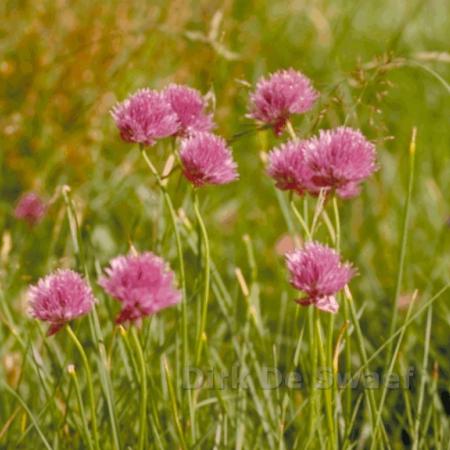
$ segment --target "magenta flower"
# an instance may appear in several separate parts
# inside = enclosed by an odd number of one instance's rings
[[[310,80],[303,74],[293,69],[277,71],[268,78],[263,78],[259,80],[256,86],[256,90],[250,95],[250,108],[249,117],[268,125],[272,126],[277,136],[282,133],[290,116],[294,114],[301,114],[311,109],[319,94],[313,87]]]
[[[267,171],[270,177],[274,179],[277,187],[282,190],[289,190],[297,193],[302,196],[308,188],[310,183],[311,173],[305,161],[305,141],[290,141],[281,145],[270,152],[268,156],[268,166]]]
[[[312,185],[310,189],[311,193],[316,194],[322,189],[336,192],[341,198],[349,198],[358,194],[360,183],[374,172],[377,168],[375,146],[366,139],[360,131],[345,127],[340,127],[333,130],[320,131],[319,136],[308,141],[307,160],[309,168],[313,173],[311,179]]]
[[[45,215],[47,209],[46,205],[39,195],[33,192],[22,195],[17,204],[15,209],[14,214],[16,218],[24,220],[30,225],[34,225],[40,222]]]
[[[217,185],[230,183],[238,178],[237,166],[233,159],[231,151],[223,138],[209,133],[195,133],[195,134],[183,140],[181,144],[180,157],[182,162],[184,175],[190,181],[197,187],[207,184]]]
[[[149,146],[153,145],[157,139],[163,138],[172,135],[176,133],[178,128],[178,120],[169,103],[162,94],[150,89],[141,89],[113,108],[111,113],[120,132],[122,139],[127,142],[131,142]]]
[[[297,300],[297,303],[304,306],[313,305],[319,309],[327,312],[336,313],[339,307],[336,301],[335,294],[345,286],[355,274],[355,271],[349,263],[341,263],[339,254],[331,248],[316,242],[310,242],[305,245],[303,249],[286,254],[286,260],[288,269],[290,273],[290,282],[297,289],[304,292],[306,296]]]
[[[162,93],[171,106],[178,118],[179,127],[177,133],[180,136],[186,136],[194,132],[210,131],[214,128],[214,124],[211,115],[205,112],[205,101],[200,92],[195,89],[183,85],[171,84]]]
[[[93,294],[89,286],[79,274],[71,270],[57,270],[56,272],[40,279],[36,285],[30,286],[28,294],[30,309],[30,313],[33,317],[50,323],[50,327],[47,333],[48,336],[55,334],[58,331],[68,322],[74,319],[87,314],[91,311],[95,301]]]
[[[164,260],[150,252],[146,252],[141,254],[116,257],[110,262],[110,266],[105,270],[106,275],[100,279],[99,283],[107,293],[122,303],[122,309],[115,323],[122,323],[128,321],[137,321],[146,316],[151,315],[165,308],[175,305],[181,301],[181,293],[173,287],[174,279],[174,274],[167,266]]]

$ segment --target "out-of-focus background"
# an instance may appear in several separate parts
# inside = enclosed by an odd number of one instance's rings
[[[287,283],[282,253],[292,245],[270,178],[265,175],[260,153],[281,142],[270,133],[253,133],[251,120],[245,118],[249,90],[259,77],[279,69],[293,67],[308,75],[322,95],[314,111],[293,121],[299,134],[308,136],[320,129],[345,124],[362,129],[366,136],[377,144],[380,170],[365,185],[361,197],[342,203],[342,253],[359,268],[359,275],[351,285],[359,306],[364,305],[363,328],[367,341],[376,348],[386,338],[397,271],[402,211],[406,196],[408,165],[408,147],[413,127],[417,127],[416,177],[412,202],[411,223],[401,303],[405,309],[413,291],[418,288],[418,303],[449,281],[450,103],[449,4],[444,0],[411,0],[347,1],[341,0],[293,1],[268,0],[182,1],[3,0],[0,4],[0,226],[2,230],[2,301],[11,302],[18,326],[26,326],[23,302],[25,286],[59,265],[71,265],[71,241],[59,186],[70,185],[77,206],[91,263],[102,264],[133,244],[141,250],[153,249],[175,262],[175,250],[160,213],[160,198],[137,149],[121,141],[109,113],[112,105],[140,87],[161,88],[171,82],[186,83],[208,94],[218,126],[216,132],[231,140],[240,132],[251,131],[231,142],[240,168],[240,181],[229,186],[205,189],[201,195],[216,264],[233,292],[240,292],[233,271],[238,266],[247,278],[252,277],[242,236],[250,235],[257,263],[261,311],[268,325],[278,323],[280,312],[295,310],[290,301],[294,295]],[[448,294],[434,309],[431,356],[437,368],[440,389],[448,389],[448,339],[450,311]],[[32,229],[14,219],[12,212],[19,195],[32,189],[52,202],[45,220]],[[405,364],[415,364],[414,352],[423,345],[423,321],[412,326],[405,345]],[[188,190],[176,175],[170,185],[178,208],[184,205]],[[156,147],[150,151],[159,168],[164,165],[163,149]],[[5,354],[10,342],[6,327],[0,335],[5,341],[0,352]],[[222,319],[210,313],[212,327]],[[236,318],[241,308],[237,302]]]

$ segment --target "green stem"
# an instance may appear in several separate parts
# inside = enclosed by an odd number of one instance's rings
[[[316,417],[317,413],[316,408],[316,398],[315,391],[316,387],[317,369],[317,351],[315,339],[316,334],[315,329],[315,323],[317,314],[315,306],[308,311],[308,323],[309,337],[311,360],[311,371],[310,400],[309,423],[309,438],[312,439],[316,423]]]
[[[74,366],[69,366],[68,371],[72,377],[74,382],[79,409],[86,441],[89,449],[93,449],[93,446],[90,437],[88,425],[81,393],[81,391],[77,375]]]
[[[399,260],[399,264],[393,303],[389,335],[390,337],[394,333],[398,314],[398,299],[400,295],[406,256],[410,211],[414,179],[415,154],[416,150],[416,129],[414,128],[412,134],[409,150],[409,172],[407,198],[404,206],[402,232]],[[395,350],[393,355],[393,341],[390,342],[388,346],[386,363],[387,367],[388,379],[394,368],[396,357],[400,347],[403,338],[404,332],[402,332],[399,337]],[[375,448],[378,429],[381,421],[381,414],[387,392],[387,387],[385,386],[382,393],[375,421],[375,427],[373,431],[372,444],[371,449]]]
[[[294,140],[298,139],[298,137],[296,134],[291,122],[288,120],[286,123],[286,130],[287,130],[290,137]]]
[[[91,414],[92,428],[94,444],[95,449],[100,450],[97,424],[96,413],[96,405],[95,401],[93,385],[92,374],[88,360],[85,352],[83,347],[69,325],[67,325],[66,328],[69,335],[80,354],[85,368],[89,398],[91,410]]]
[[[400,295],[401,287],[402,282],[406,255],[408,234],[411,201],[414,182],[415,164],[416,142],[416,128],[413,128],[409,151],[409,164],[408,187],[406,200],[403,213],[402,233],[399,260],[399,264],[397,276],[393,303],[391,316],[391,320],[389,332],[389,337],[393,334],[395,330],[398,314],[398,307],[397,303]],[[388,347],[386,362],[386,366],[388,366],[390,362],[393,348],[391,343]]]
[[[196,365],[200,362],[203,344],[206,337],[204,335],[206,323],[210,288],[210,252],[208,234],[200,212],[197,192],[194,190],[194,210],[201,231],[204,248],[204,256],[205,260],[204,269],[204,288],[201,309],[200,325],[197,337],[196,350]]]
[[[337,199],[336,196],[333,196],[333,209],[335,220],[335,242],[336,250],[340,253],[341,241],[341,232],[340,217]],[[345,334],[345,371],[347,376],[350,376],[352,367],[352,356],[350,334],[349,327],[346,327]],[[351,413],[352,409],[351,405],[352,401],[352,397],[351,386],[349,385],[345,387],[344,400],[344,416],[347,424],[351,417]],[[348,299],[344,296],[339,296],[344,299],[343,303],[344,319],[347,324],[350,321]],[[332,336],[332,331],[334,327],[334,315],[331,319],[332,323],[330,323],[330,336]],[[332,339],[329,343],[330,348],[329,350],[331,355],[332,349]]]
[[[323,369],[328,373],[329,370],[331,370],[332,382],[332,386],[329,388],[327,385],[324,389],[327,422],[329,430],[329,441],[331,444],[331,448],[336,448],[335,441],[335,434],[334,425],[333,410],[332,405],[333,401],[332,396],[334,392],[334,375],[332,371],[332,360],[330,366],[330,361],[328,358],[328,367],[327,364],[327,355],[323,346],[322,329],[320,322],[320,318],[318,314],[316,314],[316,319],[315,324],[318,341],[319,353],[320,358]]]
[[[176,397],[168,364],[168,363],[164,355],[163,360],[163,364],[167,382],[171,404],[172,411],[176,430],[179,437],[180,445],[183,450],[187,450],[187,446],[179,418],[179,416],[177,404]]]
[[[421,421],[423,417],[423,406],[424,402],[425,386],[427,379],[427,370],[429,355],[432,320],[433,310],[431,305],[427,314],[425,337],[424,355],[423,358],[421,378],[421,382],[419,391],[419,395],[414,431],[413,450],[418,450],[419,446],[420,437],[419,432]]]
[[[312,236],[307,223],[303,217],[298,210],[293,200],[294,199],[291,199],[290,204],[292,210],[296,218],[302,227],[304,231],[306,238],[306,240],[310,241],[312,240]]]
[[[147,390],[147,378],[145,360],[144,355],[140,341],[135,327],[132,327],[131,333],[136,351],[140,374],[141,393],[140,404],[140,420],[138,448],[139,450],[143,450],[146,446],[147,416],[147,399],[148,395]]]
[[[184,366],[188,367],[188,349],[187,316],[186,293],[186,282],[183,250],[180,233],[178,226],[176,213],[171,198],[164,185],[158,172],[148,156],[145,150],[141,148],[142,155],[147,165],[155,178],[162,193],[168,210],[172,226],[174,231],[176,243],[179,268],[179,278],[182,295],[182,322],[183,344],[183,356]]]

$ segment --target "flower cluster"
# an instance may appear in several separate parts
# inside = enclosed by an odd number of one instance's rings
[[[183,164],[183,172],[187,179],[192,182],[194,186],[199,187],[208,184],[213,184],[217,185],[229,183],[238,179],[237,166],[232,157],[231,151],[223,138],[209,133],[197,133],[183,140],[181,144],[180,157]]]
[[[37,319],[51,323],[47,335],[53,335],[69,321],[87,314],[91,311],[95,301],[91,289],[79,274],[71,270],[57,270],[57,271],[39,280],[37,284],[30,287],[28,293],[30,310],[30,314]]]
[[[199,187],[208,184],[225,184],[238,179],[237,166],[232,157],[231,151],[224,139],[211,133],[215,126],[211,114],[207,113],[205,100],[197,90],[184,85],[170,84],[161,92],[148,89],[139,90],[124,101],[113,108],[112,114],[121,136],[125,141],[137,143],[143,146],[153,146],[158,139],[172,136],[181,138],[181,146],[180,157],[183,167],[183,172],[186,177],[194,186]]]
[[[173,135],[177,132],[179,127],[177,116],[164,95],[156,91],[148,89],[141,89],[132,95],[123,102],[115,106],[111,113],[120,132],[122,139],[127,142],[138,143],[142,145],[149,146],[153,145],[159,139]]]
[[[302,195],[309,189],[310,185],[311,172],[306,162],[305,141],[290,141],[275,149],[269,154],[267,172],[275,181],[276,187],[282,190],[294,191],[300,195]]]
[[[304,113],[310,110],[313,106],[319,95],[312,86],[311,81],[303,74],[293,69],[279,71],[273,74],[268,78],[263,78],[257,83],[255,91],[250,96],[250,111],[248,116],[264,124],[271,126],[276,134],[280,135],[283,131],[291,115]]]
[[[19,200],[14,211],[14,216],[18,219],[24,220],[30,225],[35,225],[41,221],[45,215],[47,210],[47,206],[40,196],[34,192],[30,192],[23,195]]]
[[[120,256],[112,260],[104,275],[99,281],[100,286],[109,294],[122,303],[122,309],[116,320],[117,323],[130,322],[136,322],[163,309],[178,304],[181,299],[181,294],[174,286],[174,274],[167,266],[164,260],[149,252],[138,255]],[[67,323],[90,312],[95,302],[92,290],[79,274],[71,270],[59,270],[39,280],[37,284],[29,288],[28,295],[31,315],[36,318],[50,323],[48,335],[54,334],[58,331]]]
[[[123,140],[150,147],[160,139],[172,136],[180,139],[179,157],[185,177],[196,187],[225,184],[238,179],[237,166],[225,139],[210,133],[215,126],[211,114],[206,112],[206,101],[198,91],[186,86],[171,84],[160,92],[149,89],[141,89],[113,108],[112,114]],[[357,130],[345,127],[320,132],[317,136],[307,140],[291,140],[270,151],[267,171],[279,189],[293,191],[300,195],[307,193],[317,195],[322,192],[346,198],[355,196],[359,191],[361,183],[377,169],[375,147]],[[116,319],[116,323],[137,322],[144,318],[181,302],[181,293],[174,285],[174,275],[163,259],[150,252],[113,258],[98,284],[110,295],[122,304],[121,311]],[[340,255],[334,250],[317,242],[309,242],[301,249],[285,254],[291,285],[305,294],[297,302],[302,305],[313,305],[326,312],[336,313],[338,309],[336,294],[355,276],[355,269],[348,263],[341,262]],[[273,128],[277,136],[282,133],[291,115],[304,113],[312,108],[318,96],[309,79],[299,72],[291,69],[276,72],[268,78],[261,79],[250,97],[250,117]],[[48,334],[54,334],[69,321],[89,313],[95,301],[91,288],[79,274],[70,270],[59,270],[42,279],[28,289],[31,316],[50,323]],[[15,210],[15,216],[35,224],[45,215],[46,206],[36,194],[30,193],[21,198]]]
[[[194,132],[210,132],[215,126],[211,115],[205,112],[206,107],[205,100],[197,90],[183,85],[171,84],[163,90],[163,95],[170,105],[177,117],[178,123],[177,136],[187,136]]]
[[[375,146],[364,137],[360,131],[345,127],[340,127],[333,130],[320,131],[319,136],[303,141],[291,141],[275,149],[269,154],[268,173],[275,181],[278,188],[285,190],[291,190],[301,194],[307,192],[316,196],[322,190],[328,193],[334,193],[343,198],[350,198],[358,194],[361,182],[371,175],[377,168]]]
[[[345,286],[350,280],[354,276],[355,272],[351,265],[347,263],[341,263],[339,254],[331,248],[316,242],[310,242],[305,245],[303,249],[294,251],[286,255],[286,261],[288,269],[290,273],[290,282],[297,289],[305,293],[306,296],[296,301],[303,306],[313,305],[322,310],[327,312],[336,313],[339,307],[336,301],[335,294]]]
[[[205,111],[206,105],[204,98],[197,90],[186,86],[171,84],[161,92],[147,88],[139,90],[114,107],[111,112],[121,136],[127,142],[137,143],[146,146],[153,146],[157,140],[171,136],[187,136],[194,132],[211,131],[214,127],[212,116]]]
[[[309,194],[315,196],[323,193],[327,196],[335,195],[344,199],[356,196],[360,190],[361,183],[377,170],[375,146],[365,138],[361,132],[347,127],[340,127],[330,130],[320,130],[317,136],[305,140],[293,139],[276,147],[268,155],[267,173],[274,181],[278,189],[294,192],[300,195]],[[338,308],[335,294],[345,286],[356,273],[349,263],[341,263],[339,254],[332,249],[316,242],[308,242],[303,249],[286,254],[286,258],[291,284],[306,295],[296,301],[303,306],[313,305],[324,311],[336,313]],[[312,108],[318,96],[309,79],[299,72],[291,69],[276,72],[268,78],[263,78],[257,83],[255,91],[250,94],[250,111],[248,116],[265,125],[272,127],[276,135],[281,135],[292,115],[305,113]]]
[[[117,324],[129,321],[136,321],[142,318],[153,314],[165,308],[175,305],[181,301],[181,293],[173,287],[174,274],[168,268],[164,260],[150,252],[146,252],[142,254],[133,254],[126,256],[120,256],[112,260],[109,267],[105,271],[105,275],[100,279],[99,283],[107,293],[122,303],[122,310],[116,320]]]

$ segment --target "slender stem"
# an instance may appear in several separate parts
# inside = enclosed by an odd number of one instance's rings
[[[335,236],[336,241],[335,243],[336,249],[339,253],[340,251],[341,232],[340,221],[340,217],[338,205],[336,196],[333,196],[333,210],[335,218]]]
[[[400,293],[406,256],[407,242],[409,225],[410,209],[414,180],[415,153],[416,151],[416,129],[414,128],[412,134],[409,150],[409,173],[407,197],[404,208],[403,215],[402,235],[399,258],[399,263],[390,325],[389,336],[392,336],[395,330],[398,313],[398,306],[397,304]],[[399,337],[394,351],[393,348],[393,341],[389,342],[386,360],[388,379],[394,368],[396,357],[402,341],[405,330],[404,328]],[[372,440],[372,444],[371,449],[375,448],[378,430],[381,420],[381,415],[387,392],[387,384],[383,389],[379,405],[378,406]]]
[[[308,312],[308,323],[310,348],[311,360],[311,371],[310,400],[309,423],[309,436],[311,440],[316,424],[316,396],[315,392],[316,388],[317,368],[317,349],[315,340],[316,334],[316,329],[315,325],[317,313],[316,308],[312,307]]]
[[[146,152],[142,147],[141,149],[142,155],[147,165],[155,178],[162,193],[167,207],[169,211],[170,220],[174,231],[176,243],[179,268],[179,278],[182,295],[182,322],[183,344],[183,356],[184,366],[188,367],[188,349],[187,316],[186,293],[186,282],[183,249],[175,210],[170,196],[167,191],[157,170],[151,161]]]
[[[206,324],[210,287],[210,252],[208,234],[200,212],[197,192],[194,190],[194,210],[201,231],[204,248],[204,256],[205,260],[204,269],[204,288],[201,309],[201,315],[199,331],[198,333],[196,347],[196,363],[198,364],[200,360],[202,349],[204,338],[205,340],[204,332]]]
[[[291,122],[288,120],[286,123],[286,130],[287,130],[290,137],[294,140],[298,139],[298,137],[296,134]]]
[[[179,418],[178,408],[177,406],[176,397],[172,381],[168,364],[168,363],[164,355],[163,360],[163,364],[167,382],[171,404],[172,411],[174,419],[175,427],[180,441],[180,445],[183,450],[187,449],[187,446]]]
[[[427,379],[427,370],[429,354],[430,344],[431,330],[433,310],[431,305],[427,314],[426,328],[425,335],[425,343],[421,377],[421,382],[419,392],[419,397],[417,409],[416,413],[416,417],[414,431],[413,450],[417,450],[419,447],[419,430],[422,418],[423,403],[424,403],[425,386]]]
[[[94,449],[90,438],[88,425],[86,415],[82,398],[81,391],[76,371],[74,366],[70,365],[68,369],[69,374],[72,376],[74,382],[77,399],[78,404],[84,432],[86,441],[89,449]]]
[[[302,227],[304,231],[307,240],[312,240],[312,236],[307,223],[303,217],[298,210],[293,200],[294,199],[291,199],[290,204],[292,210],[295,216]]]
[[[145,360],[144,355],[140,341],[135,327],[132,327],[131,333],[136,351],[137,357],[140,373],[141,394],[140,403],[140,421],[138,450],[143,450],[146,446],[147,418],[147,399],[148,395],[147,388],[147,378]]]
[[[408,234],[411,202],[414,183],[415,164],[416,142],[416,128],[413,128],[409,149],[409,172],[407,196],[406,201],[404,206],[401,243],[399,257],[399,265],[398,269],[394,296],[389,333],[389,337],[394,333],[396,325],[398,313],[398,306],[397,304],[400,293],[403,276],[406,255]],[[393,342],[388,347],[386,362],[386,366],[388,366],[391,359],[393,347]]]
[[[336,447],[334,439],[335,439],[335,435],[333,415],[332,400],[332,395],[334,392],[334,375],[332,371],[332,366],[328,365],[327,368],[327,355],[323,346],[322,329],[320,322],[320,318],[317,313],[315,324],[318,341],[319,354],[322,366],[326,371],[328,375],[330,369],[331,371],[331,381],[332,385],[329,387],[325,385],[324,391],[326,411],[327,422],[329,430],[329,437],[331,445],[331,449]],[[328,362],[329,365],[329,359]]]
[[[335,221],[335,242],[336,250],[340,253],[341,239],[341,230],[339,209],[336,196],[333,196],[333,209]],[[345,371],[347,376],[350,376],[352,365],[352,357],[350,333],[349,327],[346,327],[345,334]],[[351,407],[352,397],[351,386],[349,385],[345,387],[344,402],[344,416],[347,423],[351,418],[351,413],[352,409]],[[350,319],[349,314],[349,310],[348,299],[344,296],[340,296],[343,300],[344,319],[347,324]],[[334,316],[330,318],[330,337],[329,347],[330,355],[332,352],[332,330],[334,327]]]
[[[85,368],[89,398],[91,410],[91,416],[93,436],[94,443],[94,447],[98,450],[100,449],[99,443],[97,423],[96,414],[96,406],[94,394],[92,375],[89,363],[85,352],[83,347],[79,341],[69,324],[66,328],[69,335],[80,354]]]

